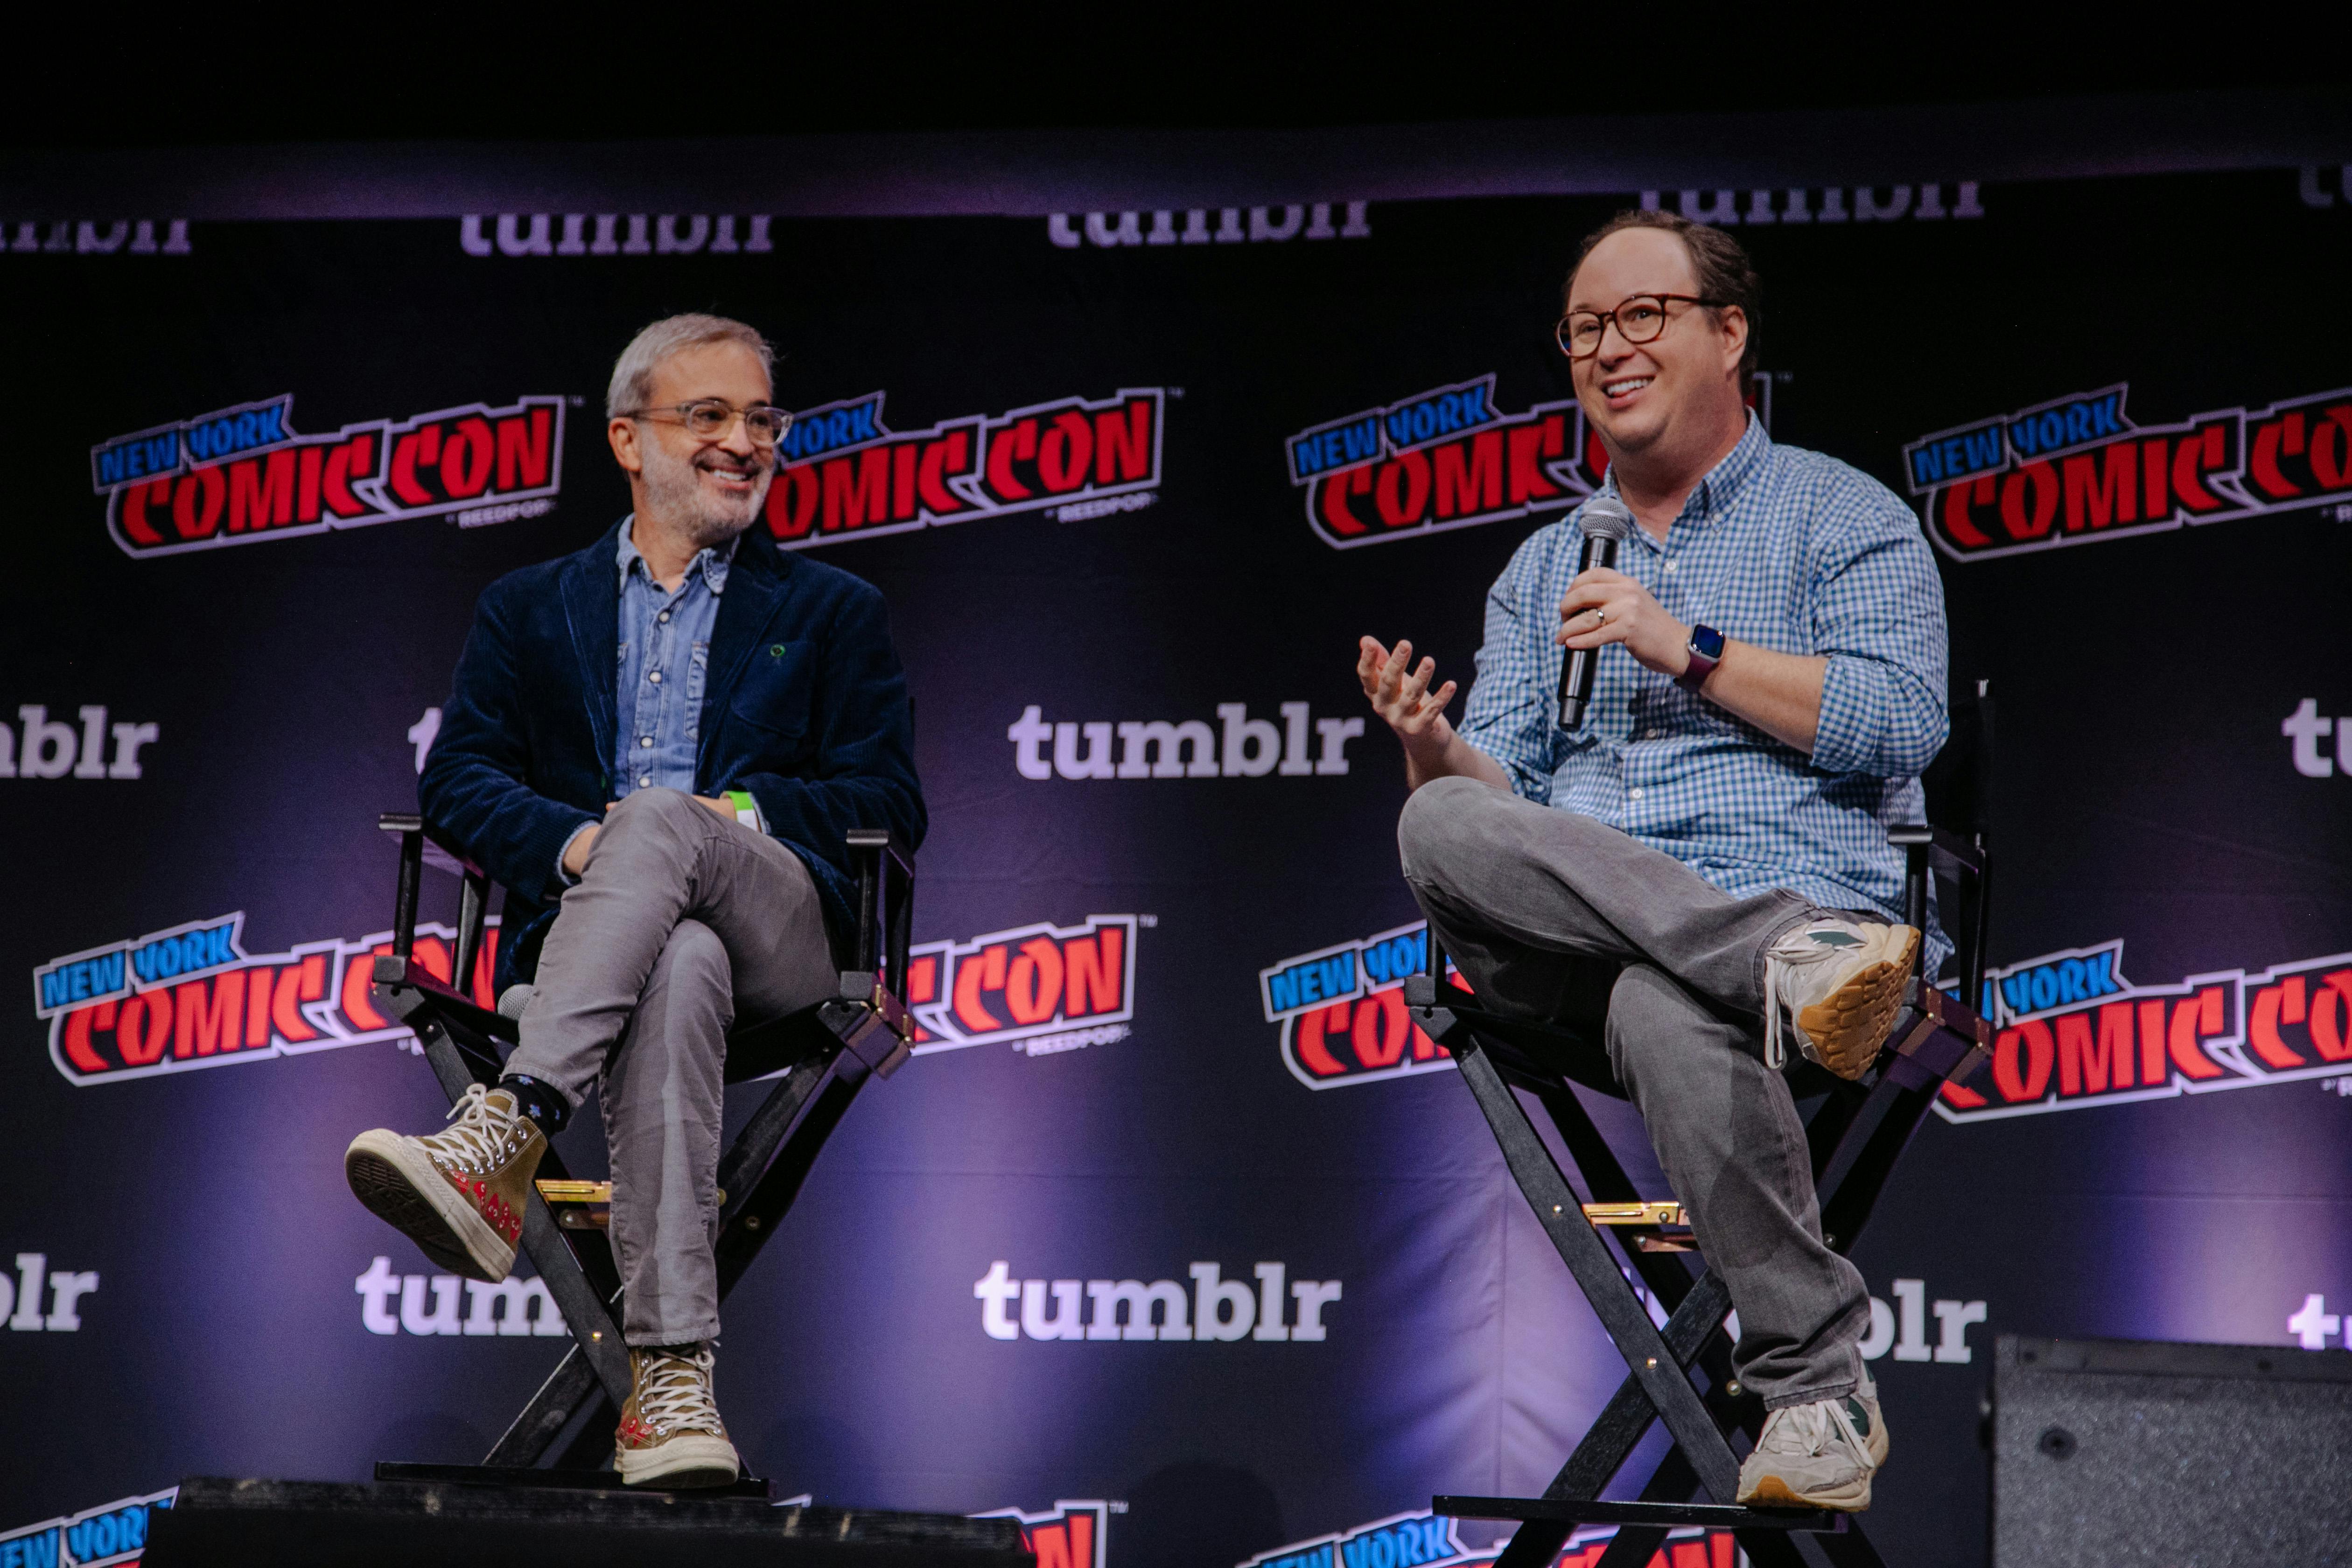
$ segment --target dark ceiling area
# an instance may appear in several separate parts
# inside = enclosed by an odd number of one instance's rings
[[[2196,28],[2153,19],[2073,23],[2042,7],[2026,30],[2011,7],[1907,31],[1864,24],[1647,8],[1281,8],[1223,13],[1100,6],[970,8],[940,16],[916,10],[722,7],[708,12],[547,13],[430,5],[268,21],[203,8],[102,24],[103,39],[71,14],[7,24],[16,67],[0,101],[0,146],[15,149],[400,140],[635,140],[820,132],[1307,126],[1881,106],[2352,84],[2352,57],[2336,48],[2239,50],[2187,47]]]

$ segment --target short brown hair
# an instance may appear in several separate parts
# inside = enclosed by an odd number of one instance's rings
[[[1749,330],[1740,367],[1744,385],[1757,367],[1761,283],[1745,247],[1723,230],[1659,209],[1631,209],[1620,212],[1584,239],[1563,285],[1563,312],[1576,272],[1601,241],[1619,231],[1633,228],[1653,228],[1673,233],[1682,240],[1693,264],[1699,292],[1706,297],[1741,309]]]

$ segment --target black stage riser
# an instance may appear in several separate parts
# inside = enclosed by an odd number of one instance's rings
[[[285,1568],[509,1568],[520,1563],[555,1563],[566,1568],[642,1568],[649,1562],[688,1562],[708,1568],[1035,1568],[1013,1521],[817,1508],[778,1508],[751,1500],[400,1483],[358,1484],[196,1479],[184,1482],[174,1508],[156,1513],[144,1561],[152,1568],[259,1562]]]

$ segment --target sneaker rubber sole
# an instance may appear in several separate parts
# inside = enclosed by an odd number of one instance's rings
[[[436,1264],[464,1277],[496,1284],[511,1272],[516,1251],[445,1180],[433,1162],[409,1140],[383,1129],[362,1133],[348,1148],[345,1158],[347,1180],[355,1196],[372,1212],[411,1238]]]
[[[1871,1504],[1871,1478],[1865,1475],[1853,1482],[1802,1494],[1792,1489],[1780,1476],[1769,1474],[1759,1478],[1751,1488],[1743,1485],[1736,1500],[1742,1506],[1811,1508],[1844,1512],[1866,1511]]]
[[[647,1488],[657,1483],[673,1489],[731,1485],[739,1477],[740,1463],[737,1452],[726,1437],[688,1431],[649,1448],[631,1449],[616,1446],[614,1462],[625,1486]]]
[[[1919,931],[1907,925],[1887,927],[1875,962],[1866,962],[1832,994],[1801,1011],[1795,1020],[1810,1047],[1808,1054],[1822,1066],[1844,1079],[1857,1079],[1873,1063],[1900,1006],[1920,941]]]

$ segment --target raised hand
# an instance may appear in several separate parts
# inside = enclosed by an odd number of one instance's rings
[[[1369,636],[1360,639],[1358,670],[1360,684],[1377,713],[1396,733],[1410,752],[1443,748],[1453,732],[1443,713],[1457,690],[1457,684],[1450,679],[1433,691],[1429,688],[1435,672],[1434,659],[1423,658],[1417,668],[1412,667],[1412,644],[1402,639],[1391,651]]]

